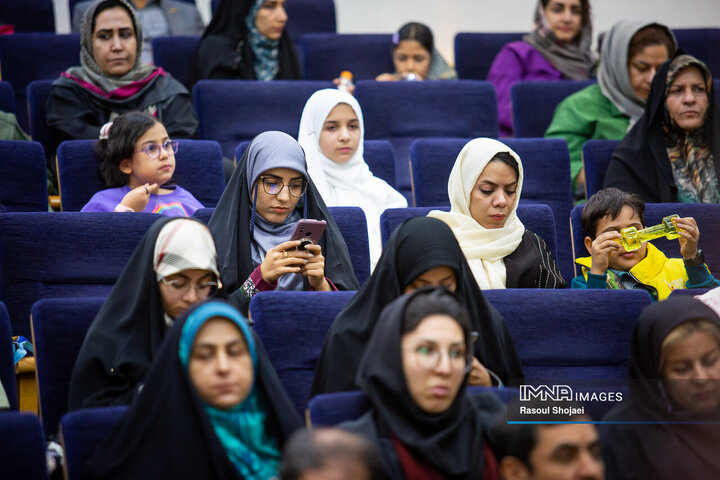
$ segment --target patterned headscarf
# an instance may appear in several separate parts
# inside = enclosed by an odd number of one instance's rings
[[[143,37],[142,28],[133,9],[126,0],[98,0],[86,10],[81,23],[81,40],[80,67],[72,67],[65,72],[67,76],[75,77],[98,87],[105,92],[109,92],[147,78],[157,69],[153,65],[142,65],[142,53]],[[136,38],[136,51],[135,63],[130,71],[119,77],[109,75],[103,71],[93,57],[93,29],[99,8],[108,4],[112,5],[108,8],[119,7],[124,8],[128,13],[133,24]]]
[[[720,203],[720,186],[715,168],[713,155],[705,136],[704,126],[694,131],[686,131],[679,127],[672,118],[665,103],[663,129],[668,157],[672,166],[673,176],[678,189],[678,200],[685,203]],[[708,99],[703,125],[712,107],[712,77],[706,65],[701,61],[689,55],[680,55],[671,62],[666,79],[665,94],[666,99],[671,85],[682,71],[693,66],[703,75]]]
[[[248,40],[255,56],[254,67],[257,79],[263,81],[269,81],[274,79],[279,69],[278,57],[279,55],[279,40],[272,40],[263,35],[257,28],[255,24],[255,19],[258,12],[266,0],[256,0],[245,19],[245,23],[248,30]]]

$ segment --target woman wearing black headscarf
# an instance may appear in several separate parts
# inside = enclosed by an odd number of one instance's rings
[[[140,392],[147,372],[168,329],[179,316],[193,304],[214,294],[220,285],[218,274],[216,250],[211,233],[203,223],[193,219],[177,217],[159,219],[149,229],[136,248],[110,294],[90,326],[75,363],[70,384],[68,405],[70,409],[127,404]]]
[[[301,78],[299,64],[293,44],[285,28],[287,17],[284,7],[284,0],[221,0],[217,9],[200,42],[195,58],[194,81],[208,79],[287,80],[296,80]]]
[[[627,192],[639,194],[645,202],[720,203],[720,185],[718,181],[720,166],[720,110],[715,101],[711,74],[703,62],[691,56],[680,53],[660,67],[654,78],[643,115],[615,150],[605,176],[604,187],[615,187]]]
[[[304,153],[297,141],[285,133],[272,131],[259,134],[247,148],[227,186],[208,224],[216,240],[221,274],[228,299],[242,312],[246,313],[251,297],[260,291],[269,290],[303,291],[308,290],[356,290],[358,286],[346,244],[337,226],[307,173]],[[297,223],[302,218],[325,220],[327,224],[318,244],[306,246],[308,253],[293,250],[301,242],[289,240]]]
[[[287,437],[302,424],[279,380],[262,345],[239,312],[223,302],[213,301],[198,305],[184,315],[170,332],[147,376],[145,388],[121,421],[98,448],[86,466],[84,478],[104,480],[138,478],[167,479],[229,479],[266,480],[277,475],[282,445]]]
[[[52,140],[56,145],[65,140],[98,138],[101,127],[116,116],[125,112],[138,110],[148,112],[162,122],[172,138],[187,138],[195,135],[198,122],[188,90],[179,82],[161,68],[142,64],[141,55],[143,34],[141,25],[136,16],[134,8],[125,0],[98,0],[86,11],[82,21],[80,65],[66,70],[54,83],[47,103],[47,122]]]
[[[653,479],[657,480],[685,478],[692,479],[720,478],[720,458],[717,453],[720,443],[720,320],[715,312],[699,300],[681,295],[647,307],[640,316],[633,333],[629,372],[630,384],[630,397],[628,401],[610,411],[604,420],[612,422],[641,422],[639,424],[602,425],[601,431],[608,478],[623,480]]]
[[[385,307],[362,358],[356,380],[370,401],[372,409],[358,420],[344,423],[339,427],[364,435],[380,448],[387,477],[394,480],[415,479],[497,479],[497,464],[486,443],[488,428],[495,416],[502,411],[499,400],[490,394],[483,396],[481,401],[472,400],[466,393],[468,374],[471,368],[472,346],[468,313],[450,292],[444,289],[423,288],[411,294],[400,297]]]
[[[366,345],[379,322],[379,314],[384,307],[399,296],[425,285],[444,286],[454,291],[461,302],[469,312],[473,330],[480,334],[474,346],[475,355],[482,366],[476,364],[474,370],[486,368],[505,383],[523,379],[522,368],[512,339],[502,316],[487,302],[478,286],[450,227],[440,220],[424,217],[408,219],[394,231],[387,243],[372,275],[335,319],[326,338],[316,369],[312,390],[313,394],[352,390],[356,390],[355,376]]]

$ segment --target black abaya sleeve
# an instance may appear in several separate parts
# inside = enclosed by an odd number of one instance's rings
[[[189,94],[180,94],[170,100],[160,113],[160,119],[163,123],[168,133],[171,138],[191,138],[195,137],[199,123],[192,101]]]

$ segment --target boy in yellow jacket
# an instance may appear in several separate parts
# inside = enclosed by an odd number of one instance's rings
[[[698,249],[699,230],[694,218],[687,217],[674,220],[678,228],[680,247],[682,258],[668,258],[651,243],[642,243],[639,249],[627,252],[617,240],[621,237],[620,230],[633,226],[639,230],[645,227],[644,216],[645,205],[641,197],[613,188],[607,188],[592,195],[583,208],[581,223],[586,236],[583,242],[591,256],[577,259],[576,263],[582,266],[582,275],[573,279],[571,286],[577,288],[644,289],[656,300],[665,300],[672,290],[679,288],[712,288],[720,284],[711,274],[704,262],[702,251]]]

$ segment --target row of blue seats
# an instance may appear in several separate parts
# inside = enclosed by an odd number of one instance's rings
[[[71,213],[0,213],[0,300],[5,302],[9,311],[13,334],[30,337],[29,315],[32,305],[42,298],[106,296],[149,226],[160,217],[156,214],[140,213]],[[588,256],[583,243],[584,235],[579,221],[582,207],[576,207],[563,222],[569,227],[572,221],[572,236],[560,237],[555,236],[555,219],[548,205],[521,204],[517,214],[527,227],[542,236],[558,259]],[[711,272],[720,273],[720,224],[716,221],[720,214],[720,206],[707,204],[647,204],[646,221],[649,225],[659,223],[663,217],[673,213],[696,217],[701,233],[701,245]],[[370,271],[366,223],[363,211],[356,207],[332,207],[330,211],[338,226],[348,247],[356,276],[361,284],[367,279]],[[404,219],[426,214],[430,208],[388,209],[381,218],[382,235],[385,239]],[[680,257],[679,242],[660,239],[653,242],[669,256]],[[570,259],[567,264],[559,260],[563,275],[569,281],[576,273]],[[193,215],[204,222],[212,215],[213,209],[202,209]]]

